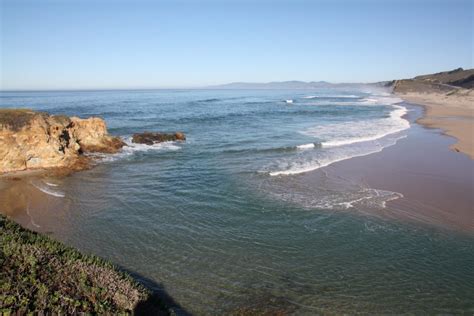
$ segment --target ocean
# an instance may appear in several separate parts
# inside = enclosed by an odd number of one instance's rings
[[[123,137],[128,144],[120,154],[100,156],[95,168],[63,178],[31,179],[31,188],[44,195],[45,202],[40,205],[29,205],[29,214],[46,214],[47,220],[35,217],[34,226],[83,251],[107,258],[129,271],[148,286],[169,296],[179,305],[178,313],[213,314],[258,310],[302,315],[320,313],[437,313],[473,311],[474,275],[473,237],[371,215],[384,212],[388,202],[403,198],[402,193],[371,187],[363,181],[336,176],[329,171],[334,163],[379,152],[408,137],[411,124],[405,117],[408,111],[406,104],[386,91],[369,86],[346,86],[308,90],[151,90],[115,91],[1,92],[0,107],[24,107],[56,114],[84,117],[97,116],[106,119],[109,133]],[[131,134],[144,131],[185,132],[186,142],[168,142],[151,146],[131,143]],[[318,172],[318,181],[308,181],[308,175]]]

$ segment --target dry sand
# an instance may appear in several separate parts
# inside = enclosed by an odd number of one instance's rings
[[[466,154],[472,159],[474,159],[474,90],[461,89],[453,93],[447,94],[432,92],[410,92],[398,95],[407,101],[425,106],[426,110],[424,117],[420,118],[417,122],[425,126],[435,128],[439,128],[443,130],[445,134],[455,137],[458,141],[450,147],[452,150]]]

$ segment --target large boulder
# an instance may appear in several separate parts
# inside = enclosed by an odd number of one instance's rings
[[[171,141],[185,141],[186,139],[184,133],[180,132],[171,133],[149,132],[142,132],[144,133],[139,133],[133,134],[132,141],[134,143],[138,143],[143,144],[152,145],[156,143]]]
[[[86,152],[116,153],[126,144],[118,137],[109,136],[108,134],[105,122],[102,118],[93,117],[86,119],[81,119],[77,117],[71,117],[71,131],[80,146],[81,151]]]
[[[0,173],[30,169],[61,167],[79,168],[85,165],[86,158],[82,154],[86,152],[117,152],[124,144],[119,138],[108,135],[104,121],[98,117],[85,120],[63,116],[57,116],[29,110],[7,109],[0,109]]]

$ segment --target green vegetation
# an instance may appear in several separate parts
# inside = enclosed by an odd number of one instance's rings
[[[0,128],[5,127],[9,128],[16,132],[21,130],[21,129],[29,124],[32,119],[36,116],[38,117],[41,116],[45,119],[49,117],[53,118],[56,123],[61,124],[65,126],[69,125],[71,121],[69,117],[64,115],[55,115],[51,116],[44,112],[39,112],[28,109],[0,109]]]
[[[3,315],[32,313],[59,314],[91,313],[108,314],[151,313],[155,315],[165,315],[169,314],[162,302],[147,290],[107,261],[94,256],[85,255],[50,238],[25,229],[13,222],[0,215],[0,264],[2,268],[0,274],[0,311]]]
[[[19,131],[23,127],[27,125],[34,116],[39,114],[39,112],[34,112],[28,109],[0,109],[0,128],[3,126],[8,127],[15,131]]]

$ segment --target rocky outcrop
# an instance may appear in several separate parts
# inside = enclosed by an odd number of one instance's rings
[[[109,136],[107,132],[105,121],[101,118],[93,117],[86,119],[81,119],[77,117],[71,117],[71,129],[72,135],[77,141],[80,146],[81,151],[86,152],[117,153],[125,144],[120,138]]]
[[[85,166],[89,158],[85,157],[84,153],[94,152],[113,153],[119,151],[125,143],[119,138],[108,135],[105,123],[102,119],[98,118],[83,119],[58,115],[50,115],[46,113],[14,109],[2,109],[0,113],[0,173],[30,169],[62,167],[78,169]]]
[[[157,143],[169,141],[182,141],[186,140],[185,134],[181,132],[171,133],[147,132],[142,132],[144,133],[139,133],[133,134],[132,141],[134,143],[138,143],[150,145]]]

